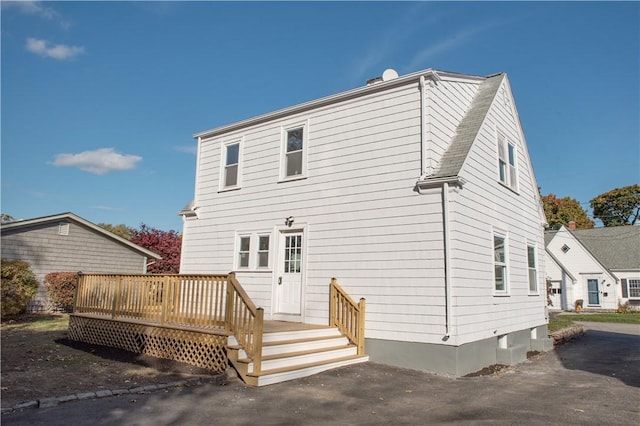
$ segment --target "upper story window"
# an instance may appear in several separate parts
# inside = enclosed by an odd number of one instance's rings
[[[223,143],[222,148],[222,162],[221,183],[220,188],[221,190],[239,188],[241,183],[241,140],[237,140],[230,143]]]
[[[498,133],[497,141],[499,173],[499,178],[500,182],[509,187],[515,191],[517,190],[517,170],[516,166],[517,150],[515,145],[507,140],[503,134]]]
[[[493,244],[494,252],[494,289],[496,293],[507,293],[507,270],[505,238],[500,235],[494,234],[493,238],[494,242]]]
[[[535,247],[528,245],[527,248],[528,273],[529,285],[529,293],[537,293],[538,291],[537,277],[536,258],[536,254]]]
[[[283,141],[281,173],[281,179],[285,180],[301,178],[305,177],[306,171],[306,155],[308,136],[308,125],[304,123],[283,128],[282,135]]]
[[[292,129],[287,131],[287,135],[286,156],[285,160],[286,164],[286,171],[285,176],[288,177],[300,175],[302,174],[303,157],[303,141],[304,129],[302,128]]]

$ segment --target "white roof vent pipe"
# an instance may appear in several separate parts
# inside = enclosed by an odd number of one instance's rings
[[[384,82],[392,80],[398,78],[398,74],[395,70],[391,69],[386,69],[383,73],[381,77],[377,77],[367,80],[366,85],[368,86],[382,82]]]

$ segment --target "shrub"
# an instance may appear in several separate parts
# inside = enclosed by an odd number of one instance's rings
[[[17,315],[26,312],[28,301],[36,295],[39,284],[32,271],[28,262],[21,260],[11,260],[1,259],[1,317]]]
[[[66,312],[71,312],[73,308],[74,299],[76,291],[78,279],[78,274],[74,272],[53,272],[46,275],[44,279],[45,285],[48,291],[50,298],[54,305],[54,309]]]
[[[619,313],[629,313],[633,311],[628,301],[623,304],[619,303],[616,312]]]

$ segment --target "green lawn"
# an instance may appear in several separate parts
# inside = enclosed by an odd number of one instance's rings
[[[622,313],[610,313],[561,313],[552,317],[549,322],[548,328],[551,333],[572,326],[574,321],[587,322],[627,323],[628,324],[640,324],[640,312]]]

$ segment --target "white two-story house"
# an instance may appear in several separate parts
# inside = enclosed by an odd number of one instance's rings
[[[184,216],[181,274],[233,272],[256,305],[264,308],[265,319],[326,325],[329,313],[329,282],[333,276],[354,299],[366,298],[366,351],[372,361],[460,376],[496,363],[511,364],[524,360],[528,351],[550,349],[547,330],[543,232],[545,221],[529,154],[508,78],[504,73],[483,77],[428,69],[399,77],[392,69],[358,88],[198,133],[194,200],[179,213]]]

